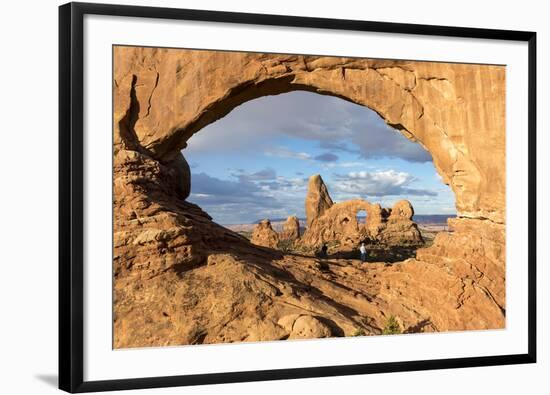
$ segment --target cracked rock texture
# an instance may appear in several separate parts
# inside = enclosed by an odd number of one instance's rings
[[[360,329],[366,334],[380,334],[388,315],[396,316],[404,332],[504,328],[505,316],[505,68],[500,66],[433,63],[424,62],[129,47],[114,47],[114,181],[114,347],[152,346],[351,335]],[[339,97],[374,109],[387,123],[428,150],[443,181],[454,190],[458,217],[448,223],[453,231],[438,234],[432,246],[418,250],[416,258],[392,266],[371,262],[367,268],[352,260],[338,259],[321,263],[313,257],[286,255],[269,248],[253,245],[240,236],[214,223],[205,211],[186,201],[190,191],[190,169],[181,152],[192,135],[228,113],[235,107],[256,97],[302,89]],[[310,219],[335,207],[325,196],[310,196],[315,202]],[[407,215],[406,204],[392,210]]]

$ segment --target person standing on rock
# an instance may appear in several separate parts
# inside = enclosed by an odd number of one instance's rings
[[[328,247],[326,243],[323,243],[321,250],[321,257],[323,258],[327,258],[328,254],[327,256]]]
[[[363,263],[366,262],[367,254],[367,250],[364,242],[362,242],[360,248],[359,247],[361,260]]]

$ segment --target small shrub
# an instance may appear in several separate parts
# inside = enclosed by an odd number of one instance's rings
[[[366,335],[366,333],[363,328],[357,328],[352,334],[353,337],[364,336]]]
[[[277,249],[278,249],[283,252],[292,252],[294,248],[294,241],[292,240],[281,240],[278,242]]]
[[[392,314],[387,320],[382,333],[384,335],[393,335],[402,333],[401,327],[400,326],[396,319]]]

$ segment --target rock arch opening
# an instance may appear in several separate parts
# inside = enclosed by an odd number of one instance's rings
[[[365,225],[367,222],[368,215],[366,211],[367,210],[359,210],[356,215],[356,220],[359,225]]]
[[[417,213],[435,215],[443,228],[448,217],[454,216],[454,196],[438,175],[428,152],[390,127],[373,110],[331,96],[299,91],[257,98],[238,106],[228,115],[206,127],[188,140],[188,146],[181,151],[191,166],[191,186],[188,200],[200,206],[217,222],[247,237],[255,244],[272,248],[282,247],[285,251],[291,250],[290,245],[310,248],[312,252],[329,242],[333,251],[357,248],[361,240],[385,247],[419,247],[424,245],[421,233],[412,218],[414,205]],[[404,199],[410,202],[410,213],[400,217],[397,211],[391,216],[392,208]],[[319,174],[318,180],[311,182],[314,174]]]

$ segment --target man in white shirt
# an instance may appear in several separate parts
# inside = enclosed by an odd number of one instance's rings
[[[362,242],[360,248],[359,247],[361,258],[361,260],[363,263],[366,262],[367,254],[367,250],[364,242]]]

